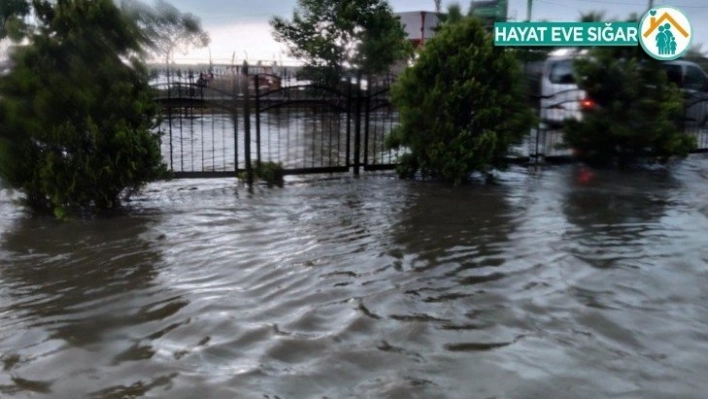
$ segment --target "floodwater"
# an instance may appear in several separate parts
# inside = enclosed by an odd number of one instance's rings
[[[497,184],[453,188],[435,183],[400,181],[387,174],[325,180],[294,178],[280,190],[257,186],[252,194],[234,180],[182,180],[151,185],[124,216],[61,223],[39,216],[30,216],[15,203],[16,194],[0,190],[0,392],[2,398],[360,398],[706,398],[708,379],[708,157],[697,155],[667,170],[589,171],[575,164],[537,169],[515,168],[500,174]]]
[[[251,158],[255,160],[259,154],[263,162],[277,162],[287,169],[346,167],[353,156],[348,154],[352,151],[347,144],[348,137],[353,135],[354,122],[349,121],[350,115],[344,112],[318,109],[318,111],[285,108],[259,114],[260,130],[256,129],[256,116],[251,116]],[[204,109],[189,110],[163,115],[164,119],[159,128],[163,158],[170,169],[175,172],[215,172],[234,171],[237,163],[240,170],[245,169],[245,118],[240,114],[234,123],[234,116]],[[368,113],[368,138],[362,151],[368,165],[394,164],[399,154],[397,150],[389,150],[384,145],[384,139],[398,122],[399,114],[389,107]],[[256,131],[260,131],[262,148],[258,152]],[[556,136],[548,135],[551,139]]]

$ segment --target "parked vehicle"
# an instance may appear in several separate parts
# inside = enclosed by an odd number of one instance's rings
[[[541,79],[541,86],[540,115],[541,121],[549,126],[554,127],[562,125],[563,121],[570,118],[580,119],[582,115],[580,105],[581,101],[585,99],[586,93],[578,87],[575,80],[573,66],[574,57],[570,56],[553,56],[548,59],[544,65],[543,73]]]
[[[580,89],[575,80],[573,60],[585,54],[577,53],[554,53],[545,61],[540,82],[540,120],[550,127],[560,127],[566,119],[582,120],[582,110],[596,107],[595,103],[587,95],[585,91]],[[678,60],[661,63],[667,73],[668,80],[678,86],[685,95],[685,122],[687,128],[696,127],[705,129],[708,122],[708,74],[696,63]]]
[[[685,101],[685,109],[684,120],[687,128],[694,128],[705,129],[708,122],[708,75],[697,63],[686,61],[677,60],[662,64],[666,70],[668,79],[679,87],[683,92]]]

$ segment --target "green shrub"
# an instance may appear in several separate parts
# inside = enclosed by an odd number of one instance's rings
[[[111,0],[71,0],[57,3],[42,25],[29,36],[29,44],[18,49],[12,56],[14,67],[9,74],[0,79],[0,175],[10,186],[22,190],[33,207],[53,211],[57,217],[64,217],[77,208],[99,210],[118,206],[123,195],[138,189],[145,183],[165,175],[165,167],[161,160],[159,138],[152,130],[156,125],[157,110],[148,82],[146,68],[131,56],[140,51],[137,28],[120,13]]]
[[[267,162],[261,162],[258,167],[254,169],[254,178],[262,180],[270,187],[274,186],[282,187],[284,183],[284,171],[282,165],[279,163],[269,161]],[[243,181],[247,180],[247,171],[240,171],[237,177]]]
[[[459,22],[445,24],[438,34],[427,43],[415,65],[405,71],[393,88],[393,100],[400,110],[401,124],[388,141],[392,147],[407,147],[411,152],[400,160],[399,171],[406,176],[417,170],[425,174],[440,177],[456,184],[462,183],[475,171],[487,172],[504,164],[510,145],[521,140],[529,131],[535,119],[526,99],[519,63],[512,52],[494,46],[492,39],[477,19],[467,18]]]
[[[266,182],[270,186],[276,185],[282,187],[284,180],[283,168],[280,163],[270,162],[262,162],[256,174],[259,178]]]
[[[599,48],[591,50],[590,57],[576,60],[575,69],[579,86],[596,105],[594,109],[584,110],[582,121],[568,120],[564,127],[564,140],[567,146],[574,148],[579,159],[601,166],[617,163],[624,164],[640,158],[666,160],[673,156],[686,156],[696,145],[695,138],[684,134],[681,129],[680,120],[683,114],[683,105],[681,93],[675,86],[669,83],[660,62],[647,56],[640,47],[632,48]]]

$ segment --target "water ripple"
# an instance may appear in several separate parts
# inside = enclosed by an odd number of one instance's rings
[[[119,397],[569,397],[700,398],[708,386],[704,383],[708,309],[705,235],[707,231],[705,157],[697,156],[671,169],[622,172],[596,170],[592,181],[577,179],[582,167],[513,168],[499,175],[497,184],[453,188],[435,183],[399,181],[386,175],[355,179],[293,179],[282,189],[255,188],[252,193],[233,180],[177,181],[155,184],[132,203],[130,216],[63,223],[26,215],[16,203],[17,195],[0,190],[0,394],[9,396],[114,398]]]

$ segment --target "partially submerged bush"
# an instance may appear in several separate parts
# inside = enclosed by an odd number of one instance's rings
[[[623,164],[640,158],[666,160],[674,156],[686,156],[696,145],[695,138],[683,133],[680,121],[683,116],[683,104],[681,91],[668,82],[666,74],[659,61],[649,58],[639,47],[628,48],[602,47],[592,50],[589,57],[576,60],[575,67],[579,85],[596,106],[591,109],[583,110],[583,120],[567,120],[564,129],[564,142],[572,148],[580,159],[598,165],[606,165],[617,162]]]
[[[494,45],[492,39],[476,19],[468,18],[459,22],[445,24],[439,33],[427,43],[415,65],[405,71],[393,88],[393,100],[400,110],[401,126],[391,134],[389,145],[407,147],[411,152],[400,159],[399,172],[406,176],[419,171],[459,184],[465,180],[475,171],[486,172],[496,167],[504,165],[510,145],[521,140],[530,130],[534,121],[533,111],[528,104],[518,61],[512,53]]]
[[[284,182],[283,166],[279,163],[271,162],[262,162],[257,172],[257,176],[264,181],[270,186],[276,185],[278,186],[282,186]]]
[[[157,109],[152,97],[145,68],[130,56],[140,50],[136,27],[122,15],[111,0],[72,0],[57,3],[52,12],[45,15],[45,24],[29,37],[29,44],[18,49],[12,56],[14,67],[9,74],[0,78],[0,176],[11,186],[23,191],[28,201],[34,208],[52,210],[57,217],[64,217],[77,208],[100,210],[118,206],[122,194],[138,189],[147,182],[163,176],[165,167],[161,159],[158,136],[151,131],[156,125]]]
[[[262,180],[270,187],[274,186],[282,187],[284,183],[284,170],[281,164],[279,163],[269,161],[267,162],[261,162],[259,166],[253,170],[254,178]],[[247,180],[247,172],[243,171],[238,174],[238,178],[241,180]]]

